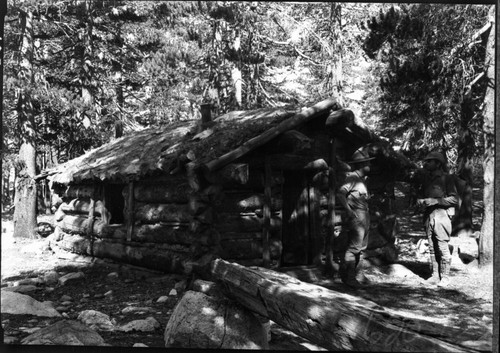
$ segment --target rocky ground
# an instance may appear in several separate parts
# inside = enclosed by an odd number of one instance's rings
[[[107,261],[51,250],[44,239],[35,240],[13,239],[11,218],[2,217],[2,260],[1,264],[2,308],[2,326],[4,333],[4,343],[15,344],[33,342],[31,335],[44,328],[63,320],[75,320],[84,323],[98,333],[106,345],[121,347],[164,347],[164,330],[174,307],[190,283],[190,279],[179,275],[170,275]],[[368,283],[365,288],[354,291],[340,283],[324,277],[317,270],[288,272],[300,279],[343,292],[353,294],[377,303],[395,313],[440,324],[448,328],[470,347],[490,351],[493,317],[493,268],[479,269],[477,265],[477,244],[473,238],[451,240],[455,247],[451,271],[452,283],[448,288],[430,287],[425,284],[425,279],[430,275],[427,263],[427,250],[420,217],[407,207],[404,195],[398,194],[399,228],[397,240],[399,259],[396,264],[375,266],[365,270],[364,275]],[[323,349],[271,322],[271,335],[270,348],[274,350],[321,350]],[[20,298],[15,298],[17,314],[6,312],[7,299],[13,297],[13,293],[23,294],[43,304],[38,310],[56,310],[58,316],[51,317],[39,316],[20,308]],[[480,228],[481,198],[479,190],[474,191],[474,222],[476,230]],[[39,221],[50,221],[50,217],[40,217]],[[26,310],[35,310],[33,306],[28,305]],[[459,256],[458,248],[462,249]]]

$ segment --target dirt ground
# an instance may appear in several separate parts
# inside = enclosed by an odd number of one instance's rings
[[[397,263],[410,270],[410,275],[383,273],[384,266],[366,270],[364,274],[369,283],[362,289],[355,290],[324,276],[316,269],[296,275],[302,280],[361,297],[383,306],[393,313],[409,318],[434,323],[446,328],[446,333],[435,335],[440,338],[455,343],[458,337],[470,347],[486,351],[491,350],[491,339],[493,323],[493,269],[489,267],[480,269],[476,259],[465,265],[455,250],[451,268],[451,285],[446,288],[427,286],[424,280],[430,276],[425,249],[425,241],[420,215],[407,205],[407,200],[400,191],[396,200],[399,227],[397,245],[399,256]],[[146,312],[143,316],[120,313],[126,303],[150,307],[155,311],[154,317],[161,323],[161,328],[153,333],[99,332],[110,346],[131,347],[136,343],[142,343],[150,347],[164,347],[163,332],[179,296],[169,296],[168,302],[156,303],[157,298],[170,294],[171,289],[187,280],[178,275],[169,275],[101,260],[96,261],[85,257],[53,251],[47,247],[44,239],[34,240],[12,239],[12,217],[2,217],[1,287],[23,279],[36,277],[53,268],[62,274],[79,270],[85,273],[85,284],[72,284],[62,287],[56,285],[52,291],[38,290],[28,294],[40,301],[52,301],[57,304],[64,294],[72,297],[74,303],[65,311],[68,318],[75,319],[81,311],[91,309],[104,312],[121,324],[152,315]],[[14,315],[2,314],[2,325],[5,335],[13,338],[12,343],[17,343],[29,334],[30,328],[47,326],[60,319],[39,318],[26,315]],[[272,339],[269,346],[273,350],[324,350],[273,323],[271,327]],[[475,231],[480,229],[482,206],[480,189],[474,189],[473,220]],[[109,272],[119,272],[119,280],[109,280]],[[51,221],[49,216],[41,216],[38,221]],[[111,296],[102,296],[109,291],[113,291]],[[459,238],[451,242],[460,243]]]

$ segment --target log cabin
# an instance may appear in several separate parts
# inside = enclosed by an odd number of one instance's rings
[[[255,265],[270,268],[306,265],[324,265],[333,268],[346,247],[346,230],[342,226],[342,209],[335,202],[335,191],[342,174],[351,168],[347,162],[356,149],[365,147],[374,158],[369,179],[373,202],[379,204],[373,212],[369,249],[375,250],[393,246],[396,221],[391,206],[394,193],[394,181],[408,165],[406,160],[394,152],[387,141],[377,136],[350,110],[342,107],[333,99],[327,99],[302,109],[283,107],[231,112],[211,120],[211,111],[203,107],[203,121],[182,121],[171,124],[162,129],[144,129],[116,139],[79,157],[44,171],[36,179],[48,178],[53,192],[59,195],[63,201],[55,213],[56,228],[52,243],[68,251],[122,262],[166,272],[181,273],[202,272],[215,257],[247,265]]]

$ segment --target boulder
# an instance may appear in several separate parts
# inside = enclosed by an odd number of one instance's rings
[[[61,320],[52,325],[39,330],[23,339],[20,344],[29,345],[70,345],[93,346],[108,346],[99,334],[85,325],[77,321],[69,320]]]
[[[34,285],[16,285],[18,286],[6,287],[2,288],[2,291],[7,291],[19,293],[27,293],[35,291],[40,289],[40,288]]]
[[[115,324],[111,321],[109,316],[101,312],[94,310],[85,310],[80,313],[77,319],[92,329],[99,331],[111,331],[115,330]]]
[[[192,291],[187,291],[176,306],[166,327],[164,336],[166,348],[189,348],[208,349],[212,348],[223,349],[268,349],[267,335],[258,319],[249,311],[238,304],[226,298],[211,297],[203,293]]]
[[[57,284],[60,276],[59,275],[57,272],[52,270],[53,271],[49,271],[44,274],[43,278],[47,285],[53,285]]]
[[[13,292],[6,291],[2,291],[1,296],[1,312],[4,313],[21,315],[26,314],[47,317],[57,317],[61,316],[60,313],[56,311],[50,303],[43,303],[38,301],[27,295],[22,294]]]

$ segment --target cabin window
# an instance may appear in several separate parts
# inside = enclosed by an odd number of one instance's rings
[[[106,208],[111,214],[110,224],[124,224],[124,212],[125,202],[124,197],[122,192],[126,185],[122,184],[107,184],[104,188],[104,195]]]

